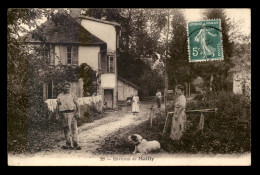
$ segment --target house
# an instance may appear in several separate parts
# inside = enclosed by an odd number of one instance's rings
[[[138,90],[140,90],[140,88],[134,84],[123,78],[119,76],[118,77],[118,86],[117,84],[118,92],[118,101],[126,101],[128,97],[131,97],[135,95],[138,95]]]
[[[198,77],[192,81],[193,86],[195,87],[195,91],[198,92],[203,93],[204,81],[202,77]]]
[[[97,72],[98,82],[97,91],[101,96],[104,103],[106,103],[106,107],[110,109],[117,108],[117,64],[116,66],[117,58],[117,51],[119,47],[118,43],[119,41],[120,24],[113,22],[77,15],[75,16],[67,15],[65,20],[59,20],[56,22],[51,19],[42,24],[38,30],[41,31],[49,47],[49,58],[50,56],[49,65],[56,65],[60,63],[64,65],[75,65],[79,66],[83,63],[87,63],[91,68]],[[45,99],[57,98],[57,94],[53,94],[53,90],[56,82],[46,82],[43,87],[43,95]],[[71,82],[72,87],[71,90],[79,97],[83,97],[83,80],[79,79],[78,81]],[[33,32],[28,35],[28,44],[35,45],[39,44],[42,42],[35,38]]]
[[[245,93],[249,95],[250,97],[251,95],[251,76],[249,72],[244,71],[240,71],[233,74],[233,93],[236,94],[241,94]]]

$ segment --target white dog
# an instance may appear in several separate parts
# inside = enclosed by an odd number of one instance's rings
[[[152,151],[159,150],[160,148],[160,144],[159,142],[155,140],[151,141],[146,141],[148,140],[141,138],[143,137],[137,134],[134,134],[130,136],[129,135],[128,140],[134,144],[135,144],[135,149],[133,153],[134,154],[138,152],[141,153],[147,153]]]

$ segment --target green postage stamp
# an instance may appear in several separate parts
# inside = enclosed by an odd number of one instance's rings
[[[223,60],[224,58],[223,52],[222,37],[221,25],[221,21],[220,19],[216,19],[214,20],[210,20],[193,22],[189,22],[188,25],[187,29],[188,33],[188,41],[189,61],[192,62],[210,61],[213,60]]]

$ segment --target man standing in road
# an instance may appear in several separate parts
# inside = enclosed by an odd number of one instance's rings
[[[162,107],[161,106],[161,96],[162,98],[161,93],[158,89],[156,94],[157,104],[158,108]]]
[[[62,121],[65,137],[66,141],[66,145],[61,147],[64,149],[73,149],[80,150],[81,148],[78,144],[78,135],[77,120],[79,117],[79,106],[78,104],[76,95],[74,93],[70,92],[70,87],[71,87],[70,83],[66,82],[63,86],[64,87],[63,92],[58,95],[57,100],[57,106],[59,115]]]

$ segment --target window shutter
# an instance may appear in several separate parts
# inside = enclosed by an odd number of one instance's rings
[[[50,65],[54,65],[55,63],[55,50],[54,45],[50,45]]]
[[[72,49],[72,64],[74,65],[78,65],[78,47],[77,46],[73,46]]]
[[[67,64],[72,64],[72,47],[68,46],[67,49]]]
[[[52,86],[52,81],[49,81],[47,85],[47,97],[48,99],[52,99],[52,91],[53,93]]]
[[[60,46],[60,56],[61,62],[63,65],[67,64],[67,47],[65,46]]]
[[[111,72],[109,70],[110,65],[109,67],[110,61],[109,56],[107,56],[107,72]]]
[[[46,100],[47,98],[46,84],[47,83],[43,83],[43,100]]]
[[[112,55],[110,58],[110,72],[114,73],[114,57]]]

